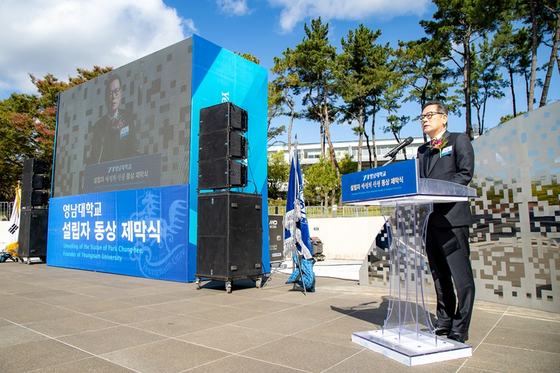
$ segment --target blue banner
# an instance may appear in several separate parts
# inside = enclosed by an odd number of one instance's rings
[[[198,158],[200,109],[226,102],[230,102],[247,111],[248,117],[248,128],[245,134],[250,151],[247,158],[248,178],[247,186],[242,188],[230,188],[235,192],[262,194],[262,211],[267,211],[268,202],[267,165],[267,109],[268,71],[264,68],[239,56],[196,35],[193,35],[192,90],[191,121],[190,133],[191,139],[190,171],[189,181],[192,192],[198,189]],[[197,239],[197,221],[198,217],[197,204],[197,194],[193,192],[190,198],[190,226],[189,243],[192,249],[196,251]],[[262,247],[263,273],[270,273],[268,230],[264,228],[262,236]],[[262,227],[268,227],[268,214],[262,214]]]
[[[342,202],[346,203],[372,201],[414,194],[418,193],[418,178],[417,161],[415,159],[407,161],[391,164],[384,167],[380,167],[342,176]]]
[[[188,239],[188,203],[189,185],[173,186],[72,196],[51,199],[49,209],[49,229],[47,250],[47,264],[56,266],[183,282],[194,281],[195,261],[189,260]]]

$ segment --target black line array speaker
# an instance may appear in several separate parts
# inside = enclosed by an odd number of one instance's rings
[[[199,136],[199,161],[207,161],[215,159],[230,157],[235,158],[247,158],[247,147],[246,138],[239,133],[227,130]]]
[[[22,183],[21,187],[22,191],[21,202],[21,206],[24,208],[43,206],[48,204],[49,193],[48,190],[50,187],[50,178],[46,174],[49,168],[49,164],[43,160],[37,159],[26,159],[23,164]]]
[[[247,130],[248,115],[246,111],[229,102],[200,109],[199,136],[199,153],[198,164],[199,170],[198,189],[226,189],[234,187],[243,187],[247,185],[247,165],[242,161],[247,158],[248,147],[247,140],[242,133]]]
[[[232,192],[220,192],[202,193],[198,195],[197,261],[197,277],[206,277],[226,280],[238,277],[262,276],[262,195]]]
[[[48,209],[22,209],[20,219],[19,236],[18,241],[19,245],[18,252],[18,256],[22,258],[40,257],[44,262],[47,254],[48,215]]]
[[[221,158],[207,161],[199,161],[199,174],[198,185],[199,189],[220,189],[236,187],[243,187],[247,185],[247,166],[230,158]]]
[[[248,127],[248,112],[230,102],[225,102],[220,104],[200,109],[200,125],[199,134],[206,134],[218,132],[228,129],[235,130],[242,132],[246,132]]]

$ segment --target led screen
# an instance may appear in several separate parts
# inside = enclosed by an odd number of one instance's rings
[[[61,93],[59,97],[56,150],[53,180],[53,197],[58,197],[112,191],[184,184],[189,183],[191,81],[192,59],[192,37],[121,67],[101,76]]]

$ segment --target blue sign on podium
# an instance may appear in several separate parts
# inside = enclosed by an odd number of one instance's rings
[[[419,174],[416,160],[412,160],[391,164],[386,166],[345,175],[342,176],[342,202],[346,203],[361,202],[365,200],[380,200],[386,198],[393,198],[397,196],[404,196],[418,193],[418,184]]]

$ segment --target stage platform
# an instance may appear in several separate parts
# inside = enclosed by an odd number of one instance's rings
[[[386,314],[388,292],[383,289],[359,286],[356,280],[340,279],[341,262],[327,260],[316,267],[338,268],[331,278],[328,271],[317,278],[316,292],[305,295],[285,282],[288,275],[277,272],[262,289],[256,289],[251,280],[236,281],[232,294],[227,294],[222,282],[208,282],[198,291],[195,285],[53,267],[40,263],[25,264],[9,262],[0,264],[0,372],[246,372],[367,372],[372,371],[413,372],[556,372],[560,363],[560,314],[551,313],[476,301],[469,343],[472,347],[473,357],[409,367],[352,342],[352,333],[380,329]]]

